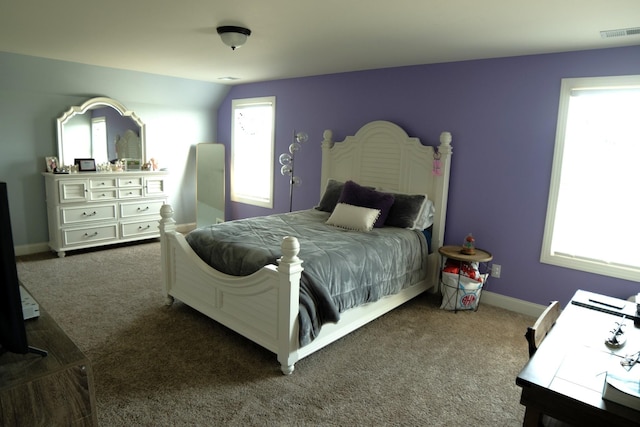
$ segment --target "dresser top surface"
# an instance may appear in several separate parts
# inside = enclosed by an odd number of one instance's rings
[[[90,172],[62,173],[41,172],[41,174],[47,179],[59,180],[62,179],[84,179],[112,177],[142,176],[150,177],[161,176],[167,176],[170,171],[133,171],[111,172],[98,172],[88,171]]]

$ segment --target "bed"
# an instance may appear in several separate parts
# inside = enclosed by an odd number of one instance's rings
[[[428,233],[415,233],[429,236],[431,250],[424,253],[426,267],[419,277],[411,273],[411,280],[389,295],[379,296],[368,302],[340,310],[335,322],[330,320],[315,331],[311,340],[301,341],[301,302],[307,292],[306,276],[313,272],[314,263],[307,265],[301,256],[301,241],[304,246],[302,252],[310,254],[307,232],[299,232],[308,220],[324,224],[339,209],[326,213],[316,209],[307,213],[301,212],[274,216],[281,222],[293,222],[273,232],[289,233],[278,237],[279,246],[277,262],[267,264],[246,275],[228,274],[212,267],[192,248],[186,236],[176,230],[172,206],[162,206],[160,223],[163,283],[168,305],[177,299],[276,354],[283,374],[292,374],[296,362],[377,318],[427,290],[438,292],[440,262],[437,249],[443,244],[452,149],[450,133],[442,132],[439,147],[425,146],[397,125],[387,121],[374,121],[365,125],[353,135],[335,143],[330,129],[323,133],[319,208],[333,184],[355,182],[364,187],[389,193],[409,195],[426,194],[433,207]],[[382,235],[395,227],[385,227],[372,229]],[[335,228],[345,235],[368,234],[341,229]],[[397,263],[406,257],[395,255]],[[411,230],[395,229],[406,234]]]

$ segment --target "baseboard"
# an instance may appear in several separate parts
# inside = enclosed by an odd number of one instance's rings
[[[37,243],[39,244],[20,245],[14,247],[15,255],[20,256],[28,255],[50,251],[48,243]]]
[[[487,304],[534,317],[538,317],[544,310],[546,306],[529,302],[511,297],[483,290],[481,296],[481,304]]]
[[[177,224],[176,226],[176,230],[180,233],[185,234],[195,229],[196,227],[196,223],[187,223],[185,224]]]

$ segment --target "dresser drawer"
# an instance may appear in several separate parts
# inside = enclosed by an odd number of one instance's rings
[[[95,221],[115,220],[117,216],[116,204],[111,205],[87,206],[68,208],[61,208],[61,225],[65,225]]]
[[[92,190],[104,188],[115,188],[117,184],[117,182],[116,178],[106,178],[102,179],[90,179],[89,183],[90,187]]]
[[[150,215],[159,216],[160,210],[165,201],[162,200],[154,200],[150,201],[141,201],[129,203],[120,203],[120,216],[123,218],[133,217],[146,215]]]
[[[142,187],[143,179],[142,177],[126,177],[122,178],[118,178],[118,187],[122,188],[131,187]]]
[[[112,240],[117,240],[118,236],[117,231],[117,223],[113,224],[93,227],[88,227],[80,229],[63,229],[63,242],[64,246],[71,245],[89,244],[96,242],[102,242]]]
[[[129,238],[137,236],[159,235],[159,221],[154,219],[149,219],[151,220],[133,222],[129,223],[121,223],[121,234],[122,238]]]
[[[140,187],[136,188],[127,188],[123,189],[123,188],[118,189],[118,197],[122,199],[131,198],[138,198],[142,197],[143,193],[143,189]]]
[[[89,196],[90,200],[92,201],[111,200],[115,200],[117,197],[117,191],[114,187],[114,189],[106,189],[101,191],[99,190],[94,190],[90,191]]]

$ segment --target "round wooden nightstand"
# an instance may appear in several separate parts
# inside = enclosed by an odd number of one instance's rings
[[[454,245],[448,245],[439,248],[439,253],[444,256],[448,258],[460,261],[473,262],[488,262],[493,259],[493,255],[489,252],[481,249],[475,248],[475,254],[471,255],[463,254],[462,251],[462,246]]]

